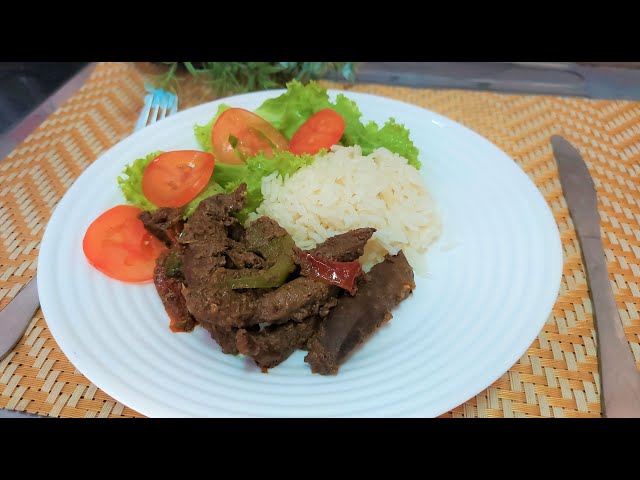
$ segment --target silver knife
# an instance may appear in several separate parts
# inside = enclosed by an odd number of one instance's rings
[[[35,275],[7,306],[0,311],[0,360],[2,360],[13,348],[21,338],[39,306],[39,301],[36,276]]]
[[[552,136],[551,143],[559,171],[562,188],[583,254],[594,314],[597,337],[601,401],[603,416],[611,418],[640,418],[640,373],[637,369],[634,357],[630,349],[617,308],[610,282],[601,238],[595,186],[585,163],[576,149],[561,136]]]

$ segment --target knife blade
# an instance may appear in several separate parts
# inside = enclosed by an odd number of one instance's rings
[[[0,311],[0,361],[10,352],[20,339],[30,322],[39,305],[39,300],[36,277],[35,275],[7,306]]]
[[[600,393],[603,416],[611,418],[640,418],[640,376],[622,325],[611,286],[601,238],[596,189],[586,164],[576,149],[561,136],[555,135],[550,139],[559,172],[562,188],[577,235],[582,252],[595,320],[600,380]]]

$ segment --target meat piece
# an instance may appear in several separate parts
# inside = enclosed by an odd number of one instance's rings
[[[346,295],[340,298],[337,305],[320,325],[308,344],[309,352],[305,358],[305,362],[309,363],[313,372],[325,375],[337,373],[340,366],[354,349],[368,339],[381,325],[392,317],[391,310],[411,293],[415,286],[413,272],[403,253],[399,252],[396,256],[387,255],[384,261],[374,266],[369,273],[367,279],[361,283],[357,295],[353,297]]]
[[[287,231],[283,228],[274,220],[265,216],[261,216],[249,224],[249,225],[245,231],[245,237],[248,243],[252,244],[257,250],[267,247],[269,242],[274,239],[284,237],[289,235]]]
[[[233,193],[215,195],[201,202],[185,226],[179,241],[183,249],[182,262],[182,270],[186,285],[182,291],[187,306],[192,315],[220,346],[225,354],[238,354],[235,339],[237,328],[223,323],[219,320],[251,316],[251,306],[255,294],[249,295],[225,289],[215,288],[213,284],[220,279],[220,272],[224,270],[230,258],[232,263],[252,262],[248,257],[242,257],[241,252],[235,252],[234,248],[239,246],[245,231],[231,214],[243,208],[245,204],[246,184],[241,184]]]
[[[144,211],[137,216],[143,223],[145,227],[150,233],[170,247],[174,244],[184,225],[183,212],[182,208],[161,208],[155,211]]]
[[[282,285],[295,269],[294,254],[295,244],[291,236],[274,220],[263,216],[252,222],[246,229],[243,248],[259,255],[265,260],[263,269],[253,269],[246,271],[227,271],[225,275],[228,276],[223,286],[228,286],[234,289],[276,288]]]
[[[188,244],[184,250],[182,262],[183,264],[182,268],[186,285],[193,289],[198,288],[209,283],[214,273],[219,269],[224,267],[227,263],[227,258],[226,254],[228,247],[226,240],[222,238],[212,236],[209,242],[201,241]]]
[[[301,322],[292,321],[281,325],[268,326],[264,330],[252,332],[244,329],[237,330],[236,342],[239,352],[253,359],[263,371],[276,366],[286,360],[295,350],[304,348],[308,340],[312,335],[320,321],[320,317],[314,316],[308,318]]]
[[[215,195],[201,202],[189,220],[183,225],[181,211],[179,218],[168,209],[141,216],[157,236],[169,244],[173,244],[172,257],[163,259],[154,279],[159,293],[172,319],[171,327],[186,332],[199,323],[227,354],[242,353],[253,359],[263,370],[278,365],[297,349],[305,349],[319,324],[337,304],[341,289],[334,285],[318,282],[303,276],[283,284],[288,279],[299,274],[293,254],[299,251],[288,233],[269,217],[260,217],[245,229],[232,214],[245,208],[246,201],[246,184],[241,184],[233,193]],[[329,239],[311,251],[327,261],[352,262],[361,256],[365,246],[375,229],[358,229]],[[258,325],[267,323],[262,330]]]
[[[226,252],[241,243],[228,237],[228,232],[237,228],[238,221],[230,214],[244,207],[246,190],[246,185],[242,184],[231,194],[218,194],[203,200],[198,206],[184,228],[179,240],[180,244],[185,246],[183,262],[183,270],[186,284],[192,289],[210,283],[211,276],[218,269],[225,266],[227,262]]]
[[[375,228],[360,228],[328,238],[325,242],[318,245],[313,249],[306,251],[314,257],[322,257],[330,260],[342,262],[349,262],[354,261],[363,255],[365,245],[376,230]]]
[[[246,268],[251,269],[261,269],[265,267],[266,263],[264,259],[258,255],[252,252],[237,248],[233,248],[226,251],[225,254],[228,259],[226,263],[227,268],[244,269]]]
[[[311,315],[319,315],[325,318],[331,308],[336,305],[336,298],[340,291],[338,287],[322,283],[306,277],[299,277],[266,294],[258,300],[256,307],[256,321],[276,324],[294,320],[299,321]],[[314,255],[322,256],[328,260],[346,262],[354,261],[362,255],[364,247],[375,231],[373,228],[361,228],[332,237],[308,252]]]
[[[205,285],[198,288],[185,288],[183,291],[188,309],[201,324],[209,323],[226,329],[234,327],[245,327],[260,323],[255,317],[256,303],[262,292],[260,289],[234,290],[228,287],[221,288],[214,285]],[[211,279],[215,282],[216,276]]]
[[[182,268],[186,287],[183,291],[188,309],[198,322],[205,324],[211,324],[222,329],[247,326],[253,315],[256,300],[261,292],[257,290],[235,290],[220,285],[224,282],[227,267],[247,262],[253,265],[260,264],[260,260],[246,250],[242,242],[233,239],[228,235],[232,233],[242,237],[237,220],[230,214],[243,208],[245,203],[246,184],[242,184],[231,194],[218,194],[202,201],[185,226],[179,241],[183,247]]]
[[[166,311],[170,318],[170,329],[174,332],[191,332],[197,323],[187,308],[185,300],[181,292],[182,286],[181,278],[169,277],[166,270],[166,261],[169,256],[169,251],[158,257],[154,271],[154,284],[164,306]]]
[[[219,345],[224,353],[235,355],[239,353],[236,343],[236,335],[239,329],[233,328],[228,329],[220,327],[210,323],[201,323],[202,327],[208,331],[210,335]]]
[[[243,241],[245,230],[243,226],[239,223],[234,223],[228,227],[227,231],[228,237],[238,242]]]
[[[334,306],[339,291],[339,287],[315,281],[305,277],[298,277],[275,290],[267,293],[258,299],[255,309],[254,323],[284,323],[290,320],[300,321],[309,316],[318,314],[326,316],[330,307]],[[328,308],[323,308],[328,303]]]
[[[231,214],[244,208],[246,200],[246,184],[242,183],[232,194],[218,194],[201,201],[191,217],[185,226],[180,239],[180,243],[187,244],[203,240],[208,241],[211,236],[223,238],[228,238],[228,233],[234,231],[238,222]]]

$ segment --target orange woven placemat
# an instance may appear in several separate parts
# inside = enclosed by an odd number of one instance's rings
[[[612,285],[627,337],[640,366],[640,103],[540,96],[511,95],[470,91],[414,89],[365,84],[353,86],[326,83],[330,86],[381,95],[425,107],[462,123],[495,143],[514,159],[537,185],[553,211],[561,233],[565,263],[560,293],[555,306],[538,337],[519,361],[489,388],[443,416],[466,417],[600,417],[598,369],[591,308],[579,246],[567,212],[549,142],[551,134],[561,134],[579,148],[589,166],[598,190],[605,250]],[[0,308],[4,307],[35,273],[40,239],[54,207],[80,173],[104,151],[130,134],[142,105],[144,82],[158,71],[150,64],[100,63],[85,85],[0,163]],[[0,364],[0,407],[59,417],[132,417],[141,415],[102,392],[75,369],[54,341],[39,310],[18,345]],[[181,109],[215,99],[210,89],[187,79],[179,91]]]

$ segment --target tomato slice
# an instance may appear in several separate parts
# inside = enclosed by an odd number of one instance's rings
[[[180,150],[163,153],[156,157],[145,169],[142,179],[142,189],[145,196],[152,203],[160,207],[180,207],[192,200],[205,188],[211,177],[215,164],[215,157],[210,153],[192,150]]]
[[[222,113],[213,126],[211,135],[213,152],[218,162],[229,164],[244,164],[247,158],[254,156],[263,151],[268,158],[273,158],[274,150],[283,151],[288,150],[289,144],[286,138],[274,127],[255,113],[239,108],[230,108]],[[235,137],[235,149],[229,137]]]
[[[338,143],[344,132],[345,128],[345,121],[340,114],[329,108],[326,108],[317,112],[308,119],[304,124],[300,126],[291,139],[290,144],[290,151],[297,155],[305,153],[313,155],[317,153],[323,148],[328,149],[332,146]]]
[[[136,207],[125,205],[119,205],[108,210],[95,219],[87,230],[83,239],[83,251],[90,264],[109,277],[126,282],[144,282],[152,279],[156,260],[160,253],[167,250],[164,244],[150,234],[144,227],[143,223],[137,216],[143,211]]]

